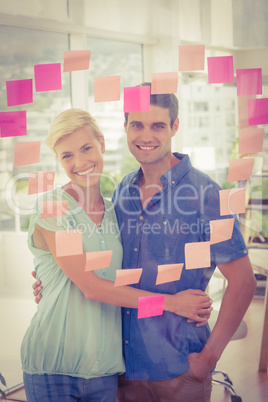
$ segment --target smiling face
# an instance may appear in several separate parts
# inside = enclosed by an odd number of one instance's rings
[[[177,118],[174,123],[172,129],[170,124],[171,122],[168,108],[164,108],[154,105],[150,105],[150,111],[142,112],[129,113],[127,124],[125,121],[125,130],[127,134],[127,140],[130,151],[141,165],[150,164],[162,164],[172,159],[171,144],[171,139],[178,130],[179,121]]]
[[[97,139],[93,132],[89,128],[83,127],[74,131],[72,134],[68,135],[57,141],[55,148],[56,153],[59,160],[67,175],[70,179],[72,184],[75,184],[84,187],[95,185],[99,185],[100,179],[103,169],[103,154],[105,150],[104,140],[103,138]]]

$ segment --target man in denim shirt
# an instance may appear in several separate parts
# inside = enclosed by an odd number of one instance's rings
[[[118,393],[118,402],[135,401],[139,402],[156,401],[181,401],[186,402],[209,401],[211,392],[211,372],[241,321],[249,305],[254,294],[256,283],[236,216],[231,239],[210,245],[211,265],[204,268],[185,269],[185,247],[187,243],[210,242],[210,221],[229,218],[234,216],[220,216],[219,203],[219,186],[206,175],[192,167],[189,157],[178,153],[171,154],[171,140],[179,128],[177,97],[173,94],[168,95],[151,95],[150,104],[150,111],[125,114],[125,128],[129,149],[141,165],[139,170],[126,176],[116,190],[113,199],[115,206],[124,249],[123,268],[144,268],[139,284],[133,286],[150,291],[171,294],[188,289],[200,289],[205,291],[216,265],[228,281],[217,322],[211,334],[208,325],[202,326],[187,322],[185,318],[166,312],[161,316],[137,319],[137,309],[123,308],[123,344],[126,363],[126,374],[120,379]],[[180,279],[172,282],[156,285],[158,265],[184,263]]]
[[[166,312],[160,316],[137,319],[137,309],[123,308],[123,343],[126,366],[126,374],[120,378],[117,398],[117,402],[200,402],[210,402],[211,386],[211,372],[241,321],[250,303],[255,291],[256,283],[236,216],[232,239],[210,245],[211,259],[210,265],[204,268],[185,269],[185,244],[210,241],[210,220],[233,218],[229,215],[220,216],[219,205],[219,186],[206,175],[192,167],[189,156],[171,152],[171,140],[179,128],[177,97],[173,94],[166,95],[150,95],[151,111],[125,114],[125,128],[130,151],[140,163],[141,168],[125,177],[116,189],[113,199],[115,206],[124,249],[123,260],[123,268],[144,268],[139,284],[133,286],[150,291],[171,294],[188,289],[198,289],[205,290],[216,266],[221,270],[228,283],[222,302],[218,320],[211,334],[208,326],[188,322],[185,318]],[[180,280],[156,285],[158,265],[173,264],[184,263]],[[38,280],[34,286],[34,296],[38,294]],[[36,301],[40,300],[40,294]]]

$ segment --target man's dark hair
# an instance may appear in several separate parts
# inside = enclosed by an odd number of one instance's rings
[[[178,100],[175,94],[150,94],[150,104],[158,106],[169,109],[169,111],[171,122],[171,127],[172,129],[174,123],[178,116]],[[149,82],[145,82],[138,86],[150,86],[151,89],[151,83]],[[126,124],[128,121],[128,114],[130,113],[125,113],[124,112]]]

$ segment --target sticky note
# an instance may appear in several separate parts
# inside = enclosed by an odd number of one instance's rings
[[[244,213],[245,211],[245,188],[232,188],[234,189],[229,189],[219,190],[220,204],[220,215],[222,216],[226,215]]]
[[[268,98],[259,98],[257,99],[248,99],[248,124],[251,125],[257,125],[268,124]]]
[[[184,46],[179,46],[179,71],[204,70],[205,56],[205,45],[182,45]]]
[[[7,137],[22,136],[27,134],[27,126],[26,111],[9,111],[5,112],[0,112],[0,137],[5,138],[3,137]]]
[[[132,284],[135,284],[139,282],[142,272],[142,268],[136,268],[134,269],[124,269],[116,270],[116,279],[114,284],[115,288],[117,286],[124,286]]]
[[[101,77],[94,77],[94,98],[95,102],[116,101],[120,100],[120,76],[103,76]]]
[[[34,66],[35,86],[36,92],[48,91],[57,90],[61,90],[62,88],[61,75],[61,64],[59,63],[53,63],[51,64],[42,64],[36,65]]]
[[[41,162],[40,161],[40,148],[41,144],[40,141],[36,141],[32,142],[19,142],[15,143],[14,148],[14,166],[20,166],[33,164]]]
[[[231,239],[233,231],[234,223],[234,218],[228,218],[226,219],[212,220],[208,223],[210,223],[210,244],[214,244],[217,243]]]
[[[178,81],[178,73],[176,72],[169,72],[165,73],[153,73],[152,75],[151,90],[151,94],[168,94],[177,93]]]
[[[140,297],[139,296],[138,303],[138,319],[143,318],[149,317],[158,316],[163,314],[164,300],[165,295],[158,295],[160,296]]]
[[[260,68],[256,68],[252,69],[237,69],[236,71],[237,85],[237,95],[240,96],[246,96],[262,94],[262,69]]]
[[[239,142],[238,153],[240,154],[244,154],[261,152],[263,148],[264,134],[265,134],[264,129],[265,128],[250,127],[248,128],[239,129]]]
[[[86,254],[86,262],[85,271],[88,271],[100,269],[107,268],[110,266],[112,255],[112,250],[106,250],[108,251],[88,252]]]
[[[233,159],[229,160],[229,170],[227,180],[227,182],[243,180],[248,180],[251,176],[254,164],[254,158],[242,158],[240,159]]]
[[[185,268],[188,269],[193,269],[210,267],[211,265],[210,250],[210,242],[195,242],[191,243],[186,243],[185,246]]]
[[[24,79],[22,80],[18,80],[6,81],[7,102],[7,106],[14,106],[24,104],[32,103],[33,101],[33,88],[32,79]]]
[[[65,231],[58,231],[55,233],[56,251],[56,256],[59,257],[84,254],[83,253],[82,234],[82,230],[69,230]]]
[[[63,72],[68,72],[81,70],[85,70],[89,69],[90,58],[91,52],[90,50],[74,50],[70,51],[65,51],[64,54],[64,61]]]
[[[124,90],[124,112],[127,113],[145,111],[149,111],[150,109],[150,86],[139,86],[137,87],[125,87]]]
[[[208,68],[208,81],[210,84],[217,83],[227,83],[234,82],[234,73],[233,60],[233,56],[222,56],[218,57],[209,57],[207,58]]]
[[[54,184],[55,172],[36,172],[34,173],[29,173],[29,182],[28,193],[29,195],[38,193],[43,192],[52,191],[54,187]]]
[[[43,201],[41,205],[41,218],[44,219],[59,216],[66,215],[68,206],[68,200],[49,200],[47,201]]]
[[[156,280],[156,285],[169,282],[180,280],[181,274],[183,267],[184,263],[181,263],[177,264],[173,264],[159,265],[158,268],[158,272]]]

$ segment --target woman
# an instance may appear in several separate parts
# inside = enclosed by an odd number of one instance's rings
[[[58,116],[52,124],[46,143],[55,153],[70,180],[68,184],[51,192],[46,193],[38,199],[35,212],[30,221],[28,243],[34,257],[37,278],[41,280],[44,288],[41,301],[23,340],[21,354],[26,394],[29,402],[36,401],[114,401],[117,387],[117,374],[125,372],[121,346],[121,323],[120,306],[138,308],[138,297],[151,296],[156,294],[126,286],[114,288],[116,270],[121,268],[122,250],[116,218],[111,202],[103,199],[100,192],[100,179],[103,168],[104,138],[95,121],[88,113],[77,109],[69,109]],[[177,294],[165,296],[164,310],[185,316],[192,320],[200,321],[200,325],[204,324],[210,311],[211,300],[204,292],[188,290]],[[83,247],[83,254],[64,256],[57,256],[56,247],[56,232],[74,230],[82,229]],[[91,271],[86,269],[86,253],[113,250],[110,268]],[[43,218],[41,213],[43,201],[69,201],[66,215]],[[207,315],[203,320],[197,315]]]

